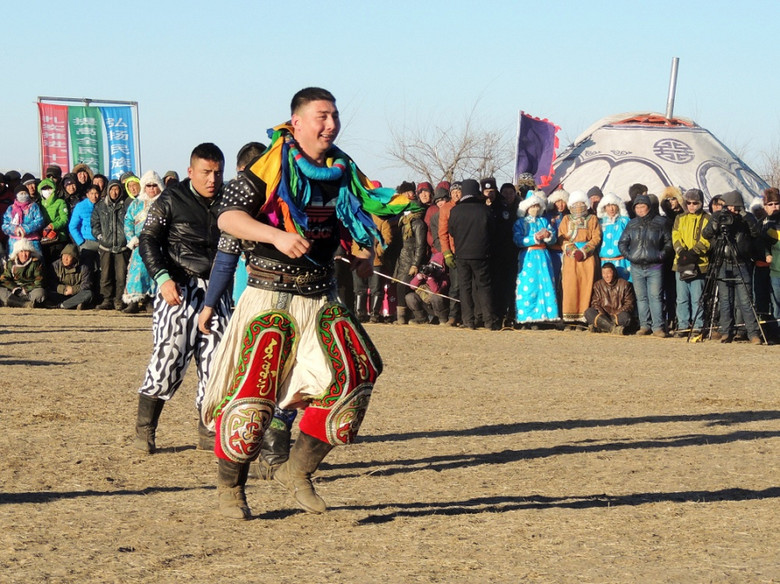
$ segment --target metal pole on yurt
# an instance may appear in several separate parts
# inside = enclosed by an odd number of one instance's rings
[[[667,101],[666,116],[667,119],[671,119],[673,116],[674,103],[676,91],[677,75],[679,61],[679,57],[674,57],[672,63],[671,75],[670,79],[669,90]]]

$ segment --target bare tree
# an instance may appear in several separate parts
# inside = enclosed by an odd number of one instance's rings
[[[780,187],[780,148],[777,144],[773,144],[770,150],[762,152],[763,161],[758,171],[761,177],[772,187]]]
[[[432,121],[423,123],[413,128],[405,126],[400,129],[390,127],[391,143],[388,153],[391,159],[434,184],[442,180],[451,181],[464,178],[480,178],[488,176],[505,176],[510,181],[514,173],[507,169],[514,158],[514,147],[506,129],[483,129],[476,118],[476,105],[460,124],[440,125]]]

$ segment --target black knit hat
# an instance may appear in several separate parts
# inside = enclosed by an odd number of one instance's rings
[[[450,194],[448,190],[442,187],[437,187],[433,196],[433,201],[435,202],[442,199],[446,200],[450,198]]]
[[[734,190],[720,195],[724,202],[726,206],[740,207],[744,207],[744,202],[741,194],[738,191]]]
[[[462,198],[466,198],[470,196],[477,196],[481,195],[480,184],[476,180],[472,179],[467,179],[462,181],[461,186]]]
[[[603,198],[603,193],[601,189],[597,186],[593,186],[588,190],[587,194],[587,198],[589,199],[594,196],[598,196],[599,198]]]

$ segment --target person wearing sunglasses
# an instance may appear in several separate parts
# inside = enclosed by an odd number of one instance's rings
[[[711,243],[701,235],[711,216],[703,211],[703,194],[700,189],[694,188],[686,191],[683,196],[684,212],[675,217],[672,232],[672,243],[675,254],[672,269],[675,274],[676,286],[676,307],[677,329],[673,336],[678,338],[687,337],[692,326],[694,335],[699,334],[703,325],[703,310],[699,310],[699,305],[704,286],[704,277],[708,268],[708,253]]]

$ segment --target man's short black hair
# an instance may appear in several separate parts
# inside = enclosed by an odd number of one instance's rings
[[[219,147],[212,143],[202,143],[194,148],[191,154],[190,161],[190,165],[191,167],[196,159],[201,159],[219,163],[223,165],[225,160],[224,155]]]
[[[330,91],[317,87],[307,87],[297,92],[293,97],[291,101],[291,115],[295,114],[300,108],[313,101],[318,101],[323,100],[331,102],[335,104],[336,99]]]
[[[257,158],[266,150],[266,146],[259,142],[249,142],[242,147],[238,152],[237,157],[237,169],[242,170],[251,162]]]

